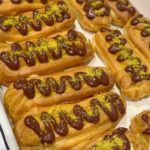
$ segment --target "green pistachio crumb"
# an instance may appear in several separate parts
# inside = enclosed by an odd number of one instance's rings
[[[3,21],[3,25],[6,26],[13,25],[14,26],[18,24],[17,18],[16,20],[14,17],[10,17],[8,18]]]
[[[95,146],[90,150],[112,150],[115,148],[113,147],[119,146],[117,147],[122,148],[124,143],[123,138],[122,140],[119,136],[115,135],[116,136],[113,136],[112,140],[105,140],[101,138],[99,139],[96,145],[97,146]]]
[[[105,95],[99,94],[100,95],[96,95],[95,97],[106,109],[111,110],[111,103],[107,100],[109,100],[108,94],[107,97]]]

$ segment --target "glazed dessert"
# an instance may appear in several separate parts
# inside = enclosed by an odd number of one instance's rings
[[[0,16],[0,41],[3,42],[9,41],[14,42],[32,39],[33,38],[37,38],[55,33],[61,31],[70,27],[74,24],[75,18],[75,17],[74,13],[70,10],[66,4],[66,3],[61,0],[53,0],[46,6],[36,10],[20,14],[16,16],[6,15],[8,16]]]
[[[69,69],[52,75],[42,76],[34,76],[28,79],[21,79],[11,84],[5,94],[4,99],[4,103],[7,111],[10,116],[14,121],[19,119],[22,115],[23,113],[28,111],[30,109],[37,106],[41,107],[44,106],[49,106],[60,103],[66,101],[70,101],[79,99],[96,94],[97,93],[107,91],[111,89],[114,83],[113,78],[113,74],[108,69],[99,67],[95,67],[81,66],[83,67],[78,67]]]
[[[40,8],[47,4],[51,1],[53,0],[0,0],[0,15],[14,15],[18,14],[22,12],[33,10],[39,8]]]
[[[125,30],[126,34],[131,41],[132,42],[134,43],[148,60],[150,60],[150,21],[149,19],[144,17],[141,15],[137,15],[137,16],[130,20],[126,26],[125,25]]]
[[[131,142],[133,143],[134,149],[139,150],[149,150],[150,142],[150,110],[145,110],[147,111],[144,111],[133,118],[131,123],[129,132],[130,134]]]
[[[73,148],[73,147],[82,142],[87,141],[93,137],[101,134],[105,131],[114,127],[122,117],[125,113],[125,102],[122,97],[115,93],[110,92],[104,93],[96,95],[92,97],[81,102],[70,104],[62,104],[50,107],[45,107],[35,108],[31,110],[23,116],[20,120],[15,123],[14,130],[21,150],[29,149],[48,150],[48,149],[55,150],[61,149],[61,150]]]
[[[86,145],[84,149],[85,150],[116,150],[114,149],[119,150],[129,150],[131,149],[131,145],[130,140],[128,137],[127,132],[127,130],[128,129],[120,127],[122,128],[115,129],[111,131],[109,131],[100,136],[97,137],[97,138],[90,140],[89,139],[89,144]]]
[[[137,11],[130,2],[129,0],[105,0],[106,5],[107,4],[111,11],[112,22],[114,25],[123,26],[127,23],[128,20],[137,14],[139,13]]]
[[[38,75],[50,73],[70,67],[76,65],[81,65],[81,64],[89,62],[93,57],[94,56],[94,52],[89,41],[87,40],[83,34],[74,30],[69,30],[66,32],[60,33],[53,37],[49,36],[48,37],[30,40],[23,42],[10,44],[12,45],[6,44],[0,47],[0,70],[3,70],[0,75],[0,84],[7,85],[13,81],[15,81],[20,78],[27,77],[33,74],[38,74]]]
[[[66,0],[66,3],[68,3],[71,9],[72,8],[74,10],[81,25],[84,29],[95,32],[99,30],[100,27],[105,26],[109,26],[111,22],[110,11],[110,10],[105,4],[103,0]]]
[[[107,28],[101,28],[99,32],[94,36],[93,40],[93,44],[97,50],[97,52],[104,61],[111,69],[114,72],[116,81],[121,91],[121,93],[132,100],[138,100],[144,97],[146,97],[150,95],[150,64],[134,45],[123,35],[121,33],[119,30],[114,30]]]

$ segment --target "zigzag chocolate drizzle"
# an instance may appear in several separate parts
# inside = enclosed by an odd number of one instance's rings
[[[31,19],[26,16],[24,16],[22,15],[17,18],[13,17],[5,16],[0,16],[0,29],[5,32],[9,31],[13,27],[15,27],[18,31],[18,32],[24,36],[28,34],[28,27],[30,26],[33,30],[38,31],[42,30],[42,21],[48,26],[52,26],[56,23],[54,22],[62,22],[67,19],[71,17],[70,16],[67,5],[62,1],[61,0],[56,3],[50,6],[46,6],[45,8],[45,12],[43,13],[38,12],[37,10],[33,11],[33,18]]]
[[[148,135],[150,135],[150,118],[147,114],[143,114],[142,116],[142,120],[147,124],[148,128],[143,131],[143,134]]]
[[[56,120],[53,114],[49,114],[48,112],[42,112],[41,114],[41,118],[40,118],[43,123],[45,127],[45,131],[42,130],[37,120],[32,116],[27,116],[24,120],[25,125],[29,128],[33,130],[39,137],[42,143],[53,143],[55,140],[55,136],[54,132],[60,136],[67,136],[68,132],[69,132],[68,127],[69,126],[77,130],[82,130],[84,127],[84,122],[92,123],[93,124],[97,124],[100,120],[100,113],[99,108],[101,108],[108,116],[111,121],[114,122],[118,120],[118,112],[121,112],[119,113],[123,114],[125,113],[125,109],[123,104],[118,95],[116,94],[106,94],[108,95],[98,97],[91,99],[90,103],[89,103],[91,110],[90,116],[88,113],[82,106],[78,105],[74,105],[73,109],[72,110],[72,115],[66,111],[64,110],[60,110],[57,114],[60,120],[59,123]],[[72,118],[71,116],[73,115],[74,117]],[[107,103],[107,105],[104,104]]]
[[[109,84],[109,78],[107,74],[100,68],[91,68],[90,71],[93,74],[91,75],[86,72],[76,72],[74,75],[74,79],[73,77],[68,75],[62,76],[58,79],[60,80],[58,82],[55,78],[51,77],[46,78],[43,82],[39,79],[32,79],[28,80],[22,79],[19,80],[14,83],[14,88],[18,89],[22,89],[27,98],[32,99],[34,98],[35,94],[35,86],[43,96],[48,96],[50,95],[52,90],[56,93],[59,94],[61,94],[65,92],[67,87],[66,86],[67,81],[69,83],[71,88],[75,90],[79,90],[82,88],[83,82],[84,80],[85,84],[86,84],[91,87],[96,87],[102,84],[102,85],[106,85],[105,86]]]
[[[85,3],[84,6],[84,10],[86,13],[88,19],[93,19],[98,16],[104,17],[105,16],[109,16],[110,14],[110,9],[105,5],[103,0],[76,0],[77,3],[81,4]]]
[[[139,15],[135,17],[131,20],[131,25],[134,26],[135,26],[141,23],[145,25],[144,26],[142,30],[141,31],[141,35],[144,37],[149,37],[150,35],[150,21],[147,20],[143,18],[143,15]]]
[[[111,1],[115,1],[113,2],[117,1],[116,6],[118,10],[122,12],[127,11],[130,16],[132,16],[136,13],[136,9],[132,6],[130,6],[130,4],[128,0],[108,0]]]
[[[108,42],[112,42],[111,46],[108,49],[108,50],[112,55],[116,55],[116,57],[117,61],[121,63],[125,61],[127,61],[129,65],[128,64],[125,68],[125,71],[129,73],[131,76],[133,82],[139,82],[143,80],[150,80],[150,73],[149,73],[146,65],[142,64],[141,60],[133,55],[133,50],[127,47],[126,44],[127,44],[127,40],[121,36],[121,32],[118,30],[112,30],[105,28],[101,28],[101,32],[108,32],[108,33],[105,38],[106,41]]]
[[[50,58],[51,59],[57,60],[62,58],[64,53],[69,56],[77,56],[84,57],[86,54],[86,47],[85,42],[83,38],[78,36],[77,32],[73,30],[69,30],[68,33],[67,38],[66,38],[62,36],[58,36],[58,35],[52,39],[49,40],[49,41],[45,39],[44,38],[39,40],[36,46],[33,42],[29,41],[26,42],[26,47],[24,50],[19,43],[14,43],[11,45],[12,49],[13,50],[9,51],[0,52],[0,60],[4,62],[11,70],[18,70],[20,67],[20,63],[19,58],[23,58],[25,62],[28,66],[35,66],[36,62],[36,58],[40,63],[48,63]]]
[[[104,149],[107,150],[107,148],[114,150],[130,150],[130,142],[126,135],[125,134],[127,130],[126,128],[118,128],[118,129],[114,131],[111,135],[108,135],[104,136],[104,138],[98,140],[97,144],[93,146],[90,150],[96,150],[100,149],[99,150],[103,149],[104,150]]]
[[[22,3],[22,0],[10,0],[11,2],[15,4],[19,4]],[[45,4],[48,3],[48,0],[38,0],[42,2],[41,3]],[[35,1],[33,0],[25,0],[29,3],[33,3]],[[4,3],[3,2],[3,0],[0,0],[0,4]]]

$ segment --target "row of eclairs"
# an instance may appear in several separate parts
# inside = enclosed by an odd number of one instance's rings
[[[150,20],[139,13],[128,0],[6,0],[8,1],[0,0],[0,84],[4,86],[8,87],[4,95],[4,106],[8,116],[12,123],[12,127],[19,146],[20,150],[130,150],[133,148],[137,150],[148,150],[150,142],[150,109],[143,111],[132,119],[129,129],[123,127],[115,128],[126,113],[126,100],[137,101],[150,96]],[[76,18],[83,29],[94,33],[91,41],[82,33],[74,29],[75,23]],[[106,67],[99,66],[95,67],[86,65],[91,61],[95,54],[105,63]],[[124,32],[111,28],[111,25],[120,26]],[[113,91],[115,83],[120,90],[120,94]]]

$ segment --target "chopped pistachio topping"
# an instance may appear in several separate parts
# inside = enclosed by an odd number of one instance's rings
[[[96,95],[95,98],[98,99],[98,100],[103,106],[109,110],[111,110],[111,103],[109,102],[109,98],[107,94],[107,98],[105,95],[99,94],[100,95]]]
[[[91,5],[92,7],[96,7],[98,5],[102,3],[101,1],[91,1]]]
[[[46,114],[45,113],[43,117],[42,115],[42,120],[46,123],[50,123],[51,117],[51,115],[47,113]]]
[[[88,68],[87,70],[87,74],[92,77],[96,76],[99,77],[102,75],[103,71],[102,69],[98,68],[93,68],[95,69],[91,68]]]
[[[41,15],[38,11],[35,16],[36,21],[37,20],[40,20],[42,16],[42,13]],[[43,15],[44,15],[44,14],[43,13]]]
[[[57,41],[55,40],[51,40],[48,44],[49,49],[51,49],[55,50],[56,53],[58,50],[58,45],[59,45]]]
[[[21,51],[17,50],[18,51],[13,51],[15,52],[11,54],[14,56],[16,56],[21,54]]]
[[[117,0],[120,1],[123,3],[126,4],[127,0]]]
[[[2,24],[5,26],[8,26],[13,25],[14,26],[18,24],[18,20],[17,19],[13,17],[8,17],[10,18],[6,18],[3,22]]]
[[[52,5],[52,6],[46,13],[47,16],[49,16],[53,14],[56,14],[57,16],[61,16],[61,12],[59,6],[56,4]]]
[[[98,14],[98,16],[103,14],[105,10],[104,9],[100,9],[98,10],[94,10],[94,12],[97,16]]]
[[[34,47],[33,46],[29,46],[31,47],[28,47],[28,51],[32,53],[34,51]]]
[[[142,69],[142,64],[140,60],[134,56],[133,57],[132,51],[133,50],[127,47],[125,46],[127,45],[122,44],[122,36],[118,36],[118,37],[113,34],[113,30],[111,33],[111,34],[113,37],[113,42],[118,44],[119,45],[118,49],[119,47],[119,51],[117,57],[118,55],[123,57],[128,63],[128,65],[131,65],[134,70],[135,73],[141,77],[141,79],[145,79],[146,76],[145,75],[149,74],[149,72]],[[149,29],[148,32],[150,31]]]
[[[52,111],[51,110],[50,108],[48,111],[48,112],[50,115],[51,116],[59,117],[59,113],[62,112],[63,112],[65,115],[66,111],[63,106],[59,105],[57,108]]]
[[[61,13],[62,9],[65,11],[68,11],[68,7],[66,5],[62,5],[61,9],[58,5],[59,4],[54,4],[49,8],[51,9],[49,9],[45,12],[44,13],[36,12],[35,16],[34,16],[36,20],[40,20],[42,17],[43,16],[47,18],[49,18],[49,16],[53,15],[54,20],[56,20],[56,19],[53,14],[54,14],[59,17],[63,17]],[[21,22],[32,20],[33,19],[29,18],[26,16],[20,15],[22,16],[16,17],[18,18],[14,17],[9,17],[5,18],[2,24],[5,26],[10,26],[8,25],[13,26],[14,26],[20,23]]]
[[[120,44],[121,40],[120,41],[120,37],[114,36],[113,38],[113,42]]]
[[[96,145],[92,148],[90,149],[93,150],[113,150],[116,146],[120,148],[122,148],[124,144],[123,138],[122,140],[118,135],[114,135],[111,140],[105,140],[101,138],[99,139]]]
[[[125,49],[121,51],[120,50],[119,55],[121,55],[123,58],[128,59],[131,57],[131,54],[128,48],[123,48]]]
[[[129,64],[134,66],[135,65],[139,65],[140,63],[138,59],[134,57],[130,58],[132,59],[129,59]]]
[[[90,116],[93,116],[93,111],[89,110],[91,111],[89,111],[86,113]]]
[[[149,33],[150,33],[150,25],[146,27],[145,26],[145,31]]]

